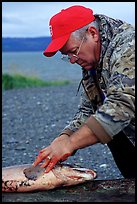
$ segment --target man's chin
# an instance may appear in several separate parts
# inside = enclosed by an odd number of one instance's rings
[[[87,66],[82,67],[87,70],[91,70],[92,68],[92,66],[91,65],[87,65]]]

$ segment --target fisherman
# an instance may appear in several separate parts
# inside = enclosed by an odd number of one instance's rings
[[[135,50],[134,46],[135,42],[135,31],[133,26],[118,19],[114,19],[105,15],[95,14],[94,16],[92,9],[76,5],[62,10],[50,19],[49,26],[52,40],[43,53],[46,57],[51,57],[59,51],[62,55],[62,60],[67,60],[72,64],[77,63],[82,68],[82,79],[80,83],[83,88],[82,90],[80,104],[73,119],[51,143],[50,145],[40,151],[33,164],[35,166],[42,162],[41,166],[46,168],[46,172],[49,172],[55,165],[59,161],[64,161],[70,156],[74,155],[77,150],[89,146],[99,143],[107,144],[113,156],[116,163],[124,178],[135,178],[135,72]]]

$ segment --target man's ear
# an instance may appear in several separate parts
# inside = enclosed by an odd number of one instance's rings
[[[91,27],[88,27],[87,31],[89,35],[93,35],[92,36],[96,42],[97,41],[99,40],[99,31],[93,26],[89,26]]]

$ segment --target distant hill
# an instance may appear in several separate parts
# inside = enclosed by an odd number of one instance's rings
[[[7,38],[2,38],[2,51],[4,52],[21,51],[44,51],[48,45],[50,43],[51,39],[50,37],[38,37],[30,38],[26,37],[22,38],[15,38],[5,37]]]

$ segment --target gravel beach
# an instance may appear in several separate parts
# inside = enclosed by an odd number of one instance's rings
[[[73,83],[63,86],[54,86],[38,88],[31,88],[11,90],[3,91],[2,96],[2,167],[23,164],[28,163],[32,163],[37,155],[39,150],[47,146],[60,132],[68,123],[74,115],[77,109],[79,103],[80,93],[76,96],[77,87],[77,83]],[[85,149],[78,150],[74,156],[69,158],[65,163],[76,164],[85,167],[93,169],[96,171],[98,176],[97,179],[110,179],[123,178],[114,161],[110,151],[109,150],[106,145],[96,144],[96,145],[84,148]]]

